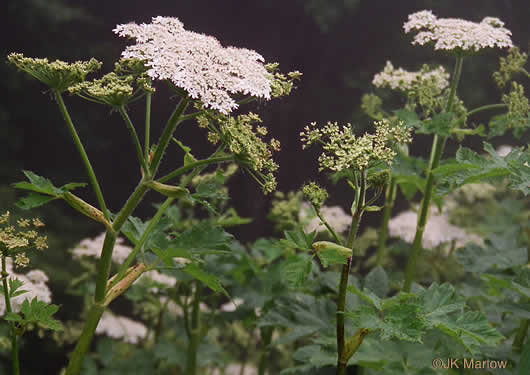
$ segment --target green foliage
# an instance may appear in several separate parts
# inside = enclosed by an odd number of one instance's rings
[[[440,179],[440,186],[437,193],[445,194],[467,184],[485,181],[495,181],[502,177],[508,176],[510,180],[510,187],[521,192],[527,196],[530,192],[530,167],[526,167],[530,160],[530,150],[518,149],[514,149],[506,157],[500,157],[489,143],[484,142],[484,150],[489,154],[486,156],[482,156],[467,148],[460,148],[457,152],[455,161],[438,167],[434,172]]]
[[[30,171],[22,171],[29,181],[18,182],[13,185],[15,188],[32,191],[29,195],[21,199],[17,204],[17,206],[23,209],[32,209],[43,205],[53,200],[61,197],[65,193],[80,187],[86,186],[86,183],[68,183],[57,189],[49,179],[40,176]]]
[[[296,288],[303,286],[308,279],[312,271],[313,263],[312,257],[304,254],[300,254],[296,255],[293,255],[287,258],[284,262],[282,269],[282,276],[286,283],[288,283],[291,287]]]
[[[35,296],[30,303],[27,299],[21,304],[20,313],[7,313],[4,318],[6,320],[15,322],[21,326],[24,327],[30,324],[36,324],[41,327],[47,329],[58,331],[63,329],[61,322],[53,318],[53,315],[59,310],[59,306],[40,301]]]

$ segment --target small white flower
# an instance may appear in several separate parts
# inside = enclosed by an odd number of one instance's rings
[[[405,32],[418,31],[413,40],[413,44],[424,45],[433,41],[435,50],[444,50],[453,51],[458,50],[475,52],[485,48],[507,48],[514,47],[510,37],[511,33],[508,29],[504,28],[504,23],[498,19],[493,17],[486,17],[479,23],[453,18],[438,18],[429,10],[424,10],[409,15],[408,20],[404,25]]]
[[[151,270],[142,274],[138,280],[135,281],[149,279],[154,282],[165,286],[169,288],[174,287],[177,281],[174,277],[161,273],[155,270]],[[149,290],[154,293],[158,293],[158,288],[154,287]]]
[[[9,275],[8,279],[17,279],[24,284],[19,290],[24,290],[27,292],[10,299],[11,307],[14,312],[18,312],[23,302],[27,299],[30,301],[34,298],[47,303],[51,303],[51,292],[45,282],[49,280],[44,272],[40,270],[33,270],[24,275],[25,274],[18,274],[14,272],[11,258],[6,258],[6,270]],[[0,317],[5,313],[5,299],[3,295],[0,295]]]
[[[440,91],[449,86],[449,75],[443,67],[439,67],[431,70],[425,69],[418,71],[407,71],[401,68],[396,69],[390,61],[387,61],[386,65],[383,71],[375,75],[372,84],[377,87],[388,87],[394,90],[408,91],[414,89],[421,81],[431,81]]]
[[[129,318],[115,315],[108,311],[103,313],[96,329],[96,334],[104,334],[116,339],[121,339],[126,342],[133,344],[137,344],[142,339],[146,338],[148,331],[146,326]]]
[[[169,80],[179,87],[187,91],[192,98],[201,100],[208,107],[218,110],[226,115],[238,106],[230,94],[243,93],[270,100],[271,92],[271,86],[268,73],[263,64],[264,59],[261,55],[252,50],[229,47],[224,47],[213,37],[185,30],[183,25],[177,18],[167,17],[154,17],[151,24],[139,24],[132,23],[119,25],[112,31],[121,36],[136,39],[136,44],[127,47],[121,56],[125,58],[136,58],[144,61],[149,68],[148,73],[152,79]]]
[[[233,312],[242,305],[244,304],[244,300],[240,298],[234,298],[233,300],[226,303],[220,306],[220,310],[224,312]]]
[[[470,235],[463,230],[449,223],[448,217],[444,214],[441,214],[434,209],[428,219],[423,236],[422,243],[423,248],[432,249],[445,242],[456,241],[457,245],[462,245],[468,242],[476,242],[477,236]],[[389,221],[389,232],[391,237],[398,237],[409,243],[414,241],[417,225],[418,216],[417,213],[409,210],[401,213]]]
[[[100,256],[104,241],[105,235],[105,231],[95,238],[91,239],[92,238],[83,239],[71,252],[74,258],[78,259],[84,256],[99,258]],[[124,244],[124,240],[121,238],[117,238],[112,255],[112,261],[118,264],[122,264],[133,250],[132,248]]]
[[[500,145],[496,151],[498,156],[503,157],[507,156],[513,149],[513,147],[509,145]]]

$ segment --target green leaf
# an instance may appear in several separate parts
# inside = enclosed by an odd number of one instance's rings
[[[175,138],[173,138],[173,139],[185,153],[184,160],[184,166],[197,161],[197,160],[191,153],[191,148],[187,146],[186,146],[181,142]]]
[[[194,263],[192,263],[181,269],[184,272],[188,274],[196,279],[200,281],[215,292],[220,292],[229,297],[228,293],[222,285],[219,279],[215,276],[204,271],[200,269],[198,265]]]
[[[296,229],[288,231],[284,231],[285,239],[282,239],[281,242],[283,244],[287,247],[301,250],[306,251],[312,251],[312,246],[314,239],[316,236],[316,232],[314,232],[307,234],[300,228],[296,228]]]
[[[370,271],[365,278],[364,283],[364,287],[374,292],[378,297],[383,298],[389,293],[390,289],[389,283],[389,279],[387,274],[382,267],[378,266]]]
[[[184,249],[189,251],[200,250],[229,250],[234,237],[221,227],[215,226],[210,223],[203,221],[175,237],[170,243],[170,247]]]
[[[41,206],[53,200],[57,199],[56,197],[43,195],[36,193],[32,192],[27,196],[22,198],[16,203],[17,207],[22,209],[27,210]]]
[[[347,290],[355,294],[356,294],[364,300],[371,304],[373,306],[378,310],[382,310],[382,302],[381,298],[380,298],[370,290],[365,288],[363,291],[360,290],[353,285],[349,285],[351,286],[348,286]]]
[[[287,258],[282,267],[281,273],[284,280],[286,282],[291,286],[295,288],[302,286],[308,279],[311,273],[313,264],[312,257],[302,254],[294,255]]]
[[[482,273],[491,269],[503,270],[528,263],[528,252],[526,248],[517,246],[516,236],[511,235],[503,237],[497,236],[491,237],[484,247],[479,246],[475,244],[469,244],[463,248],[455,252],[455,256],[457,261],[464,266],[465,270],[469,272]]]
[[[20,312],[24,317],[23,324],[32,323],[39,325],[43,328],[58,331],[63,329],[61,322],[51,317],[57,312],[59,308],[58,306],[41,301],[34,297],[31,302],[27,299],[22,303]]]
[[[320,260],[324,269],[331,265],[342,264],[346,264],[348,259],[351,257],[351,250],[349,254],[344,252],[339,249],[329,249],[325,250],[321,250],[316,252],[316,254]]]
[[[3,318],[8,321],[21,322],[23,321],[23,317],[18,314],[13,312],[8,312],[10,313],[6,313]]]
[[[417,128],[416,132],[422,134],[436,134],[443,137],[448,137],[451,135],[451,131],[453,127],[453,123],[454,113],[441,113],[437,114],[431,119],[423,121]]]
[[[421,125],[421,121],[418,116],[416,112],[405,110],[407,109],[402,109],[394,111],[394,113],[398,118],[401,121],[407,126],[409,127],[416,128],[420,126]]]
[[[15,278],[10,278],[8,282],[9,286],[9,294],[10,298],[14,298],[15,297],[23,294],[27,292],[27,290],[23,290],[19,289],[23,286],[23,282]],[[2,288],[2,292],[3,294],[3,290]]]

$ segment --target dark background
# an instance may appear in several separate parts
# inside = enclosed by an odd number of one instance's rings
[[[425,63],[440,63],[452,69],[451,59],[426,47],[412,46],[401,28],[409,13],[423,9],[432,9],[439,17],[457,17],[478,21],[487,16],[499,17],[513,33],[514,43],[526,50],[529,38],[528,17],[530,13],[527,0],[511,1],[370,1],[348,0],[238,1],[233,0],[145,1],[110,1],[18,0],[8,2],[3,34],[7,37],[2,46],[3,56],[15,50],[28,56],[56,58],[67,60],[97,58],[105,63],[103,71],[111,69],[127,42],[111,32],[117,23],[149,22],[152,16],[162,15],[178,17],[187,29],[217,37],[223,44],[254,49],[263,55],[267,62],[279,62],[282,71],[300,70],[305,75],[291,96],[258,105],[248,105],[241,109],[260,112],[271,135],[281,140],[282,150],[275,158],[280,163],[279,190],[298,189],[304,182],[317,178],[316,149],[302,152],[298,133],[311,121],[354,122],[361,130],[371,122],[360,113],[360,96],[373,90],[371,80],[389,58],[396,65],[413,71]],[[1,181],[8,184],[22,179],[21,169],[28,169],[61,183],[73,180],[86,181],[83,167],[56,106],[40,83],[2,62],[0,68],[4,76],[0,112],[2,147]],[[140,178],[134,152],[119,114],[72,97],[67,102],[102,185],[111,210],[117,211]],[[471,108],[482,104],[498,102],[499,96],[490,77],[498,64],[498,52],[491,52],[468,59],[465,64],[460,94]],[[243,238],[249,240],[270,232],[270,226],[263,220],[269,209],[268,201],[252,178],[241,173],[232,182],[232,197],[242,215],[256,218],[253,224],[245,227]],[[205,156],[210,149],[203,134],[192,121],[181,126],[176,134],[200,156]],[[169,102],[161,86],[154,98],[152,139],[156,140],[174,104]],[[164,165],[169,171],[180,163],[180,154],[175,146],[167,155]],[[412,153],[420,155],[428,153],[430,138],[417,137]],[[336,186],[331,203],[348,202],[347,191]],[[133,117],[142,122],[143,103],[131,107]],[[138,213],[149,214],[150,206],[147,199]],[[95,199],[87,192],[86,199]]]
[[[374,74],[382,70],[387,60],[408,70],[415,70],[425,63],[442,64],[451,71],[453,60],[429,48],[412,46],[401,28],[409,13],[430,8],[438,17],[458,17],[478,22],[485,16],[499,17],[513,33],[513,42],[527,52],[530,35],[528,0],[433,0],[429,1],[293,0],[244,1],[226,0],[120,1],[8,0],[3,12],[0,72],[2,77],[0,99],[0,213],[8,209],[16,213],[14,205],[17,195],[9,185],[23,179],[22,168],[50,178],[58,185],[71,181],[87,181],[81,161],[54,102],[41,84],[7,64],[5,57],[9,52],[22,52],[27,56],[56,58],[70,61],[95,57],[105,63],[103,71],[110,71],[128,42],[111,32],[117,23],[148,22],[157,15],[178,17],[188,30],[215,36],[225,45],[254,49],[263,55],[267,62],[279,62],[282,71],[300,70],[304,76],[290,97],[241,108],[260,113],[272,136],[282,141],[282,151],[275,157],[280,165],[278,178],[280,191],[295,190],[309,180],[327,181],[317,171],[316,150],[302,151],[299,136],[301,129],[311,121],[353,122],[361,131],[372,122],[360,112],[361,94],[373,91],[371,83]],[[121,118],[107,108],[82,101],[75,97],[66,97],[67,104],[99,178],[110,209],[117,212],[140,178],[135,153]],[[75,213],[64,204],[55,202],[36,212],[46,223],[51,248],[35,262],[53,273],[52,284],[55,304],[68,301],[64,291],[72,272],[67,248],[87,236],[97,234],[102,228]],[[240,173],[230,182],[232,201],[242,216],[255,218],[253,223],[235,230],[236,237],[246,242],[272,233],[272,226],[266,219],[270,206],[270,196],[263,196],[259,186],[247,175]],[[470,108],[499,101],[500,96],[490,75],[498,66],[498,52],[493,51],[466,59],[459,94]],[[153,100],[152,140],[156,141],[174,104],[161,84]],[[205,157],[211,149],[204,134],[193,122],[181,124],[176,134],[199,157]],[[347,188],[327,184],[332,196],[328,204],[340,204],[346,209],[351,200]],[[162,173],[180,166],[182,156],[175,146],[167,153]],[[411,149],[414,155],[427,155],[431,144],[430,137],[417,136]],[[152,204],[160,200],[159,196],[151,193],[134,214],[145,218],[153,214]],[[143,122],[143,104],[130,106],[133,121]],[[23,358],[33,350],[43,353],[53,353],[53,348],[25,346]],[[74,319],[79,312],[62,309],[60,319]],[[87,189],[79,194],[95,203],[93,194]],[[469,146],[479,145],[479,138],[468,138],[464,143]],[[458,145],[450,141],[445,155],[451,155]],[[491,141],[497,145],[516,141],[504,138]],[[55,357],[52,372],[65,360]],[[374,213],[365,222],[381,220]],[[407,202],[398,199],[398,206],[404,207]],[[39,372],[39,361],[35,360],[35,371]]]

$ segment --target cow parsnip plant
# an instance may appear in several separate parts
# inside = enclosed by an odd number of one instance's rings
[[[494,148],[489,140],[509,132],[523,140],[530,125],[529,104],[525,92],[527,55],[512,44],[510,32],[498,18],[486,17],[480,22],[438,18],[429,10],[411,14],[403,29],[413,35],[413,44],[434,47],[435,52],[455,56],[455,68],[421,65],[413,72],[389,63],[372,80],[376,92],[364,95],[361,107],[373,120],[367,132],[361,135],[353,124],[308,124],[300,134],[301,148],[319,148],[318,171],[330,174],[333,185],[326,190],[316,182],[308,182],[298,192],[275,193],[269,217],[283,238],[264,238],[242,245],[229,232],[230,227],[250,222],[231,207],[226,182],[240,168],[248,172],[268,194],[276,189],[274,155],[281,148],[255,113],[231,114],[238,107],[257,98],[265,100],[289,94],[300,73],[279,74],[277,64],[264,65],[262,56],[253,51],[221,46],[214,38],[190,32],[176,18],[154,17],[151,23],[118,25],[116,34],[136,40],[126,48],[114,71],[89,82],[85,78],[102,65],[96,60],[71,64],[10,54],[9,61],[49,86],[81,155],[98,206],[92,206],[71,192],[85,184],[70,183],[60,187],[32,172],[24,171],[28,180],[15,185],[31,192],[18,205],[29,209],[61,198],[76,210],[103,225],[102,235],[81,241],[70,253],[85,271],[71,282],[70,292],[85,299],[80,321],[64,323],[64,330],[55,334],[57,344],[76,343],[65,374],[310,374],[456,374],[480,371],[497,374],[527,374],[530,370],[529,318],[530,304],[529,232],[530,152],[528,145]],[[65,92],[110,107],[121,116],[131,136],[141,172],[140,183],[117,214],[107,209],[103,193],[62,97]],[[483,49],[510,49],[492,77],[502,91],[499,102],[468,110],[459,94],[459,85],[467,83],[461,67],[469,55],[479,55]],[[151,100],[156,97],[155,81],[165,81],[180,100],[157,143],[151,142]],[[207,141],[218,149],[202,160],[178,139],[177,125],[192,118],[206,133]],[[148,221],[134,216],[133,211],[149,189],[166,197]],[[184,153],[183,165],[164,176],[156,175],[168,146],[178,146]],[[467,137],[487,137],[482,152],[460,147],[454,156],[443,159],[446,142],[461,142]],[[144,139],[142,143],[127,108],[145,99]],[[427,161],[415,156],[415,134],[432,135],[431,155]],[[338,207],[325,205],[339,183],[351,190],[351,200]],[[404,107],[388,109],[378,94],[387,89],[402,99]],[[20,246],[10,249],[2,234],[3,256],[15,257],[15,264],[26,262]],[[23,314],[7,314],[15,344],[18,330],[28,318]],[[133,311],[125,317],[109,306],[118,297],[126,298]],[[360,220],[367,215],[381,215],[381,228],[366,228]],[[495,114],[487,126],[473,124],[474,114],[489,111]],[[395,213],[394,203],[398,194],[411,202],[408,210]],[[9,263],[2,262],[7,304],[17,286],[5,286]],[[17,346],[13,345],[13,373],[20,373]],[[474,368],[463,368],[463,359],[473,360]],[[460,359],[460,368],[451,367],[450,358]],[[94,334],[100,336],[91,352]]]
[[[71,63],[26,57],[18,53],[8,55],[8,60],[19,69],[31,75],[47,85],[61,112],[84,164],[92,188],[97,199],[97,208],[70,192],[85,184],[71,183],[58,188],[49,180],[28,171],[24,172],[29,181],[20,183],[15,186],[33,192],[19,203],[22,208],[32,208],[56,199],[63,199],[77,211],[103,224],[106,232],[98,262],[94,295],[84,326],[66,370],[66,374],[78,374],[99,322],[107,306],[127,289],[138,278],[156,264],[135,263],[138,254],[146,248],[149,235],[174,201],[181,199],[202,202],[210,191],[189,191],[189,185],[195,175],[209,165],[235,161],[256,179],[266,193],[273,191],[276,184],[274,173],[278,165],[272,161],[272,152],[279,149],[279,142],[273,139],[265,141],[263,127],[256,127],[259,117],[253,114],[231,117],[230,113],[242,104],[258,98],[266,100],[288,94],[301,73],[295,72],[284,75],[277,71],[277,64],[265,65],[262,57],[254,51],[232,47],[224,47],[214,38],[185,30],[182,23],[177,18],[155,17],[150,24],[119,24],[113,32],[136,41],[125,49],[113,72],[91,81],[85,80],[88,75],[101,67],[101,63],[95,60]],[[141,178],[136,188],[119,212],[113,213],[109,211],[95,172],[63,99],[65,93],[74,94],[88,101],[109,106],[120,114],[129,132],[141,170]],[[167,197],[147,227],[143,228],[133,250],[123,262],[115,275],[110,277],[113,252],[118,236],[131,219],[131,215],[148,190],[154,190]],[[210,131],[208,138],[218,144],[218,149],[208,157],[199,160],[192,155],[191,150],[177,140],[172,143],[177,126],[186,120],[199,119],[199,124],[203,126],[201,119],[216,119],[206,125]],[[180,100],[167,122],[158,142],[151,142],[151,102],[156,93],[153,81],[165,81]],[[158,171],[167,147],[175,142],[185,151],[184,164],[165,176],[158,176]],[[128,107],[138,100],[145,100],[145,124],[143,145],[128,112]],[[189,273],[200,278],[200,267],[195,263]],[[178,182],[185,173],[188,178]],[[160,250],[159,254],[167,252],[168,248]]]

